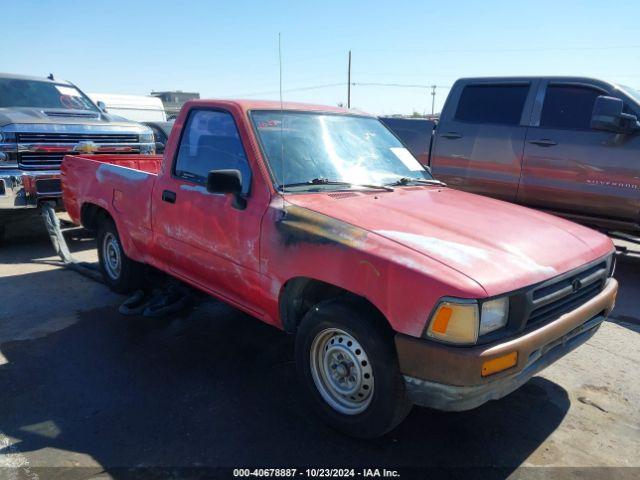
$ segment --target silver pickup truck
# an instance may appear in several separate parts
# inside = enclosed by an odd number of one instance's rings
[[[72,83],[46,78],[29,77],[0,73],[0,235],[7,220],[11,216],[24,213],[28,209],[37,207],[41,201],[53,199],[60,202],[61,193],[59,168],[64,155],[72,152],[113,154],[118,153],[156,153],[153,133],[148,127],[110,115],[104,109],[94,103]]]

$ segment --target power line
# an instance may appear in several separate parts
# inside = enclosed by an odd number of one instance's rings
[[[344,81],[339,83],[335,83],[316,85],[302,87],[289,89],[283,89],[282,92],[285,93],[297,92],[304,91],[320,89],[335,87],[344,85]],[[256,96],[263,95],[269,95],[281,93],[278,89],[277,91],[266,91],[250,93],[239,94],[231,95],[225,95],[226,98],[235,98]]]
[[[587,46],[565,47],[544,47],[522,48],[503,48],[471,49],[399,49],[387,50],[383,49],[371,50],[359,50],[362,52],[377,53],[386,52],[421,53],[488,53],[511,52],[527,52],[566,51],[585,51],[606,50],[629,49],[640,49],[640,45],[621,45],[619,46]]]
[[[435,85],[435,84],[430,85],[412,84],[389,83],[371,82],[353,82],[352,85],[365,86],[389,87],[400,88],[410,88],[427,89],[431,89],[430,94],[432,98],[431,105],[431,114],[433,115],[435,112],[436,90],[439,88],[448,89],[452,86]]]
[[[451,88],[451,86],[436,85],[430,84],[429,85],[423,84],[411,84],[389,83],[367,82],[353,82],[352,85],[355,86],[379,86],[386,87],[409,88],[418,88],[422,89],[437,88]]]
[[[451,89],[453,85],[421,84],[387,83],[379,82],[350,82],[350,86],[373,87],[409,88],[416,89],[431,90],[430,94],[433,95],[435,89]],[[287,89],[282,90],[283,93],[288,93],[317,90],[329,88],[342,87],[344,86],[344,82],[338,82],[334,83],[330,83],[306,86]],[[272,95],[280,93],[279,90],[273,90],[271,91],[267,91],[230,95],[226,95],[221,98],[236,98],[251,97],[265,95]]]
[[[351,82],[350,86],[378,86],[387,87],[410,88],[417,88],[426,89],[434,87],[433,83],[424,85],[418,84],[383,83],[371,82]],[[307,86],[287,89],[282,90],[283,93],[288,93],[322,89],[343,86],[343,81],[338,83],[331,83]],[[270,91],[266,91],[246,93],[240,94],[224,95],[223,98],[236,98],[278,94],[280,90],[272,90]],[[451,88],[451,86],[435,85],[438,88]]]

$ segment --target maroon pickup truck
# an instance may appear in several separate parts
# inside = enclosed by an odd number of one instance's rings
[[[454,188],[497,198],[551,212],[606,231],[618,231],[640,235],[640,127],[637,120],[640,115],[640,91],[590,78],[566,77],[520,77],[515,78],[472,78],[458,80],[453,86],[436,127],[431,121],[406,119],[382,119],[422,163],[430,166],[435,176]]]
[[[72,220],[97,231],[98,254],[105,282],[119,292],[139,286],[144,265],[151,265],[233,305],[267,323],[296,335],[296,365],[310,402],[327,422],[354,436],[371,437],[383,434],[403,420],[413,403],[445,410],[466,410],[509,394],[542,369],[592,336],[613,307],[617,290],[612,241],[600,233],[565,220],[504,202],[446,188],[432,176],[375,117],[331,107],[254,101],[211,100],[187,102],[173,128],[163,157],[138,155],[66,156],[62,165],[63,199]]]

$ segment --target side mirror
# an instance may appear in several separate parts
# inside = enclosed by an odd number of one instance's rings
[[[230,169],[228,170],[213,170],[209,172],[207,179],[207,190],[209,193],[228,194],[240,194],[242,190],[242,177],[239,170]]]
[[[102,112],[107,113],[106,108],[106,104],[102,101],[98,101],[97,104],[98,107]]]
[[[591,119],[591,128],[616,133],[623,133],[625,134],[632,133],[640,128],[636,115],[628,114],[623,112],[624,104],[622,100],[614,97],[604,96],[598,96],[595,101]]]
[[[243,210],[247,207],[247,202],[245,198],[241,196],[242,190],[242,175],[240,171],[235,169],[227,169],[223,170],[213,170],[209,172],[207,179],[207,190],[209,193],[220,194],[231,194],[234,196],[232,206],[239,210]]]
[[[165,148],[165,144],[161,142],[157,141],[156,140],[155,145],[156,153],[159,154],[164,152]]]

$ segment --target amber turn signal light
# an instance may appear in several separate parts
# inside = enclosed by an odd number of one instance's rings
[[[501,356],[487,361],[483,363],[482,368],[481,375],[484,377],[494,374],[512,367],[517,364],[518,355],[517,350],[506,355]]]
[[[450,318],[451,318],[453,311],[450,307],[444,306],[439,309],[433,321],[432,330],[440,334],[446,334],[446,333]]]
[[[476,302],[458,303],[451,301],[441,302],[431,318],[427,328],[426,335],[430,337],[450,343],[459,344],[472,344],[477,341],[478,333],[478,307]]]

